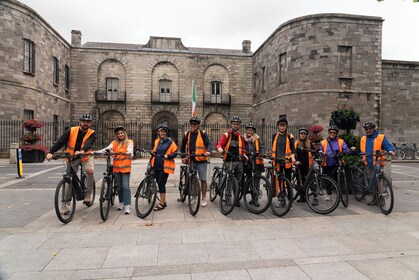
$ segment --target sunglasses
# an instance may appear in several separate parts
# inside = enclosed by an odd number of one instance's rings
[[[329,134],[337,134],[337,132],[331,131],[330,130]]]

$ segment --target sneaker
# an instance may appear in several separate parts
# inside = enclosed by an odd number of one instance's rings
[[[329,202],[330,200],[331,202],[331,198],[330,195],[326,195],[325,197],[324,195],[324,200]]]
[[[318,206],[318,199],[316,198],[314,198],[312,204],[312,206]]]
[[[201,202],[201,206],[204,207],[208,206],[207,205],[207,201],[206,198],[202,198]]]
[[[83,201],[83,204],[88,205],[90,205],[92,201],[91,195],[86,195]]]
[[[286,200],[284,198],[280,198],[276,206],[276,208],[285,208],[286,206]]]
[[[385,198],[381,196],[379,199],[379,203],[381,207],[384,207],[386,204]]]
[[[131,206],[129,205],[127,205],[123,208],[125,209],[124,213],[125,211],[125,214],[131,214]]]
[[[124,208],[124,203],[120,203],[118,209],[119,210],[123,210]]]
[[[66,204],[62,204],[60,211],[61,214],[64,215],[68,215],[70,212]]]
[[[253,201],[254,206],[256,207],[260,207],[260,205],[257,198],[256,197]]]
[[[372,206],[377,205],[377,201],[375,195],[372,200],[367,203],[368,206]]]

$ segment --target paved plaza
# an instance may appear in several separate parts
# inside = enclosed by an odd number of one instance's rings
[[[134,214],[126,215],[112,207],[107,222],[102,222],[99,212],[98,195],[94,206],[87,208],[79,202],[74,218],[69,224],[64,225],[57,219],[53,206],[53,195],[64,168],[60,162],[24,165],[25,179],[16,179],[15,167],[2,159],[0,163],[0,279],[215,279],[419,279],[419,164],[392,163],[391,169],[396,198],[394,212],[387,216],[383,215],[377,207],[368,207],[365,201],[359,202],[350,197],[350,204],[347,209],[341,205],[330,215],[320,215],[313,213],[305,203],[295,203],[289,213],[283,218],[276,217],[269,209],[261,215],[250,214],[243,206],[234,209],[230,216],[220,214],[218,198],[200,210],[196,217],[190,215],[187,206],[176,201],[178,194],[176,186],[178,174],[170,175],[168,185],[168,206],[165,210],[153,213],[143,221]],[[134,160],[131,181],[132,192],[143,177],[147,160]],[[97,159],[95,167],[97,187],[100,185],[105,163]],[[209,168],[221,162],[214,160]],[[153,226],[145,226],[153,219]]]

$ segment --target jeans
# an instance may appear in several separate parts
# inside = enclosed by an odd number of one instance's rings
[[[125,205],[131,205],[131,192],[129,184],[130,178],[130,173],[114,173],[115,179],[118,189],[118,194],[120,203],[122,203]]]

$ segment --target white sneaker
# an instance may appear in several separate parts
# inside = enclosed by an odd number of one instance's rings
[[[202,198],[201,202],[201,206],[204,207],[208,206],[207,205],[207,201],[206,198]]]
[[[124,207],[125,211],[125,214],[131,214],[131,207],[132,206],[128,205]]]
[[[124,203],[120,203],[118,209],[119,210],[123,210],[124,208]]]
[[[66,204],[63,203],[60,210],[61,215],[69,215],[70,213],[70,212]]]

